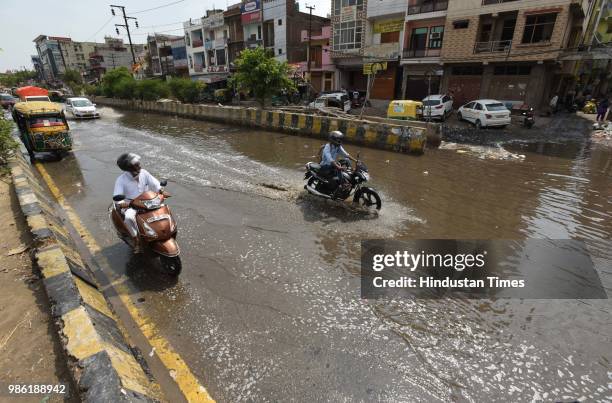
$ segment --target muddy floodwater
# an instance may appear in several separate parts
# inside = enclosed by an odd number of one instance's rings
[[[359,290],[360,240],[382,238],[409,239],[578,239],[586,241],[595,267],[609,295],[612,282],[612,151],[585,140],[551,140],[492,147],[446,144],[419,157],[346,145],[351,154],[359,152],[371,175],[370,185],[380,192],[384,203],[380,214],[367,214],[304,194],[303,164],[316,159],[321,140],[163,116],[102,108],[103,118],[97,121],[70,122],[76,145],[74,156],[46,166],[120,275],[126,275],[140,308],[152,318],[198,377],[218,401],[607,401],[612,400],[610,358],[612,329],[609,300],[457,300],[361,300]],[[177,284],[165,285],[155,280],[148,263],[134,258],[110,230],[106,214],[117,170],[113,160],[126,150],[142,154],[144,167],[156,176],[169,179],[170,203],[179,221],[184,271]]]

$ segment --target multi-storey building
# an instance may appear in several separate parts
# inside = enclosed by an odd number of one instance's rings
[[[330,91],[335,88],[335,75],[336,69],[331,58],[331,25],[322,27],[319,32],[313,32],[310,41],[310,69],[308,69],[308,61],[303,61],[299,63],[298,72],[306,76],[310,70],[310,82],[315,92]],[[302,43],[308,44],[308,30],[302,30]]]
[[[571,75],[559,58],[573,38],[582,30],[581,25],[586,12],[587,3],[574,0],[454,0],[449,2],[442,46],[441,60],[444,65],[444,75],[441,85],[442,91],[447,91],[455,98],[455,107],[475,98],[492,98],[511,101],[523,101],[537,108],[546,105],[553,92],[559,92],[564,76]]]
[[[185,37],[180,37],[175,39],[171,40],[171,50],[173,59],[174,75],[176,76],[189,77],[188,60],[187,55]]]
[[[241,20],[241,2],[228,7],[228,8],[224,13],[224,21],[228,31],[227,46],[228,65],[231,70],[236,59],[239,57],[240,53],[244,48],[244,33]]]
[[[133,62],[132,54],[129,45],[125,45],[122,39],[119,38],[105,37],[105,43],[96,43],[93,47],[93,51],[88,54],[89,67],[87,73],[88,79],[99,79],[108,71],[120,67],[132,68]],[[145,45],[139,44],[133,44],[134,53],[137,54],[144,51]]]
[[[365,28],[367,24],[367,0],[332,0],[331,4],[332,8],[331,18],[332,32],[332,57],[337,68],[336,81],[336,88],[341,88],[364,91],[367,89],[367,78],[363,73],[363,54],[365,43]]]
[[[228,57],[228,28],[225,23],[224,14],[222,10],[208,10],[205,16],[195,21],[191,20],[184,23],[186,48],[187,52],[189,71],[189,75],[194,79],[203,81],[209,84],[227,80],[229,74]]]
[[[59,79],[62,74],[69,68],[62,46],[65,46],[71,42],[71,39],[66,37],[55,37],[44,35],[38,35],[33,41],[35,45],[40,61],[41,68],[43,73],[43,79],[47,81],[53,81]]]
[[[439,92],[440,84],[443,71],[441,63],[441,50],[444,39],[447,11],[449,0],[409,0],[404,19],[405,23],[404,36],[402,43],[403,48],[401,62],[403,69],[402,85],[400,93],[404,99],[421,99],[430,94],[435,94]]]
[[[172,41],[182,38],[182,36],[159,34],[156,34],[147,36],[147,44],[150,60],[149,64],[150,71],[153,76],[165,76],[174,74],[174,65],[172,49]]]

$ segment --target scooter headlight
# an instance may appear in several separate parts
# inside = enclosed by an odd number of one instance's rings
[[[159,195],[154,198],[150,200],[146,200],[142,201],[142,202],[145,207],[146,208],[150,210],[156,209],[161,207],[161,199]]]
[[[152,237],[157,237],[157,233],[144,221],[143,222],[143,227],[147,236]]]
[[[361,172],[360,174],[362,177],[364,181],[369,181],[370,178],[369,173],[365,172]]]

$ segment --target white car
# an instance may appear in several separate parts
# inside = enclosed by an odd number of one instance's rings
[[[329,93],[320,96],[308,105],[312,108],[329,107],[333,107],[338,108],[345,112],[349,112],[351,108],[351,103],[348,96],[343,93]]]
[[[458,121],[465,120],[473,123],[479,129],[485,127],[499,126],[504,127],[511,123],[510,112],[502,102],[490,99],[484,99],[470,102],[460,107],[457,112]]]
[[[446,117],[452,113],[453,105],[453,100],[450,96],[443,94],[438,94],[436,95],[430,95],[422,100],[423,106],[423,119],[438,119],[444,121]]]
[[[65,107],[67,112],[71,112],[71,113],[74,118],[99,118],[100,115],[96,108],[96,105],[86,98],[76,97],[71,98],[67,98]]]

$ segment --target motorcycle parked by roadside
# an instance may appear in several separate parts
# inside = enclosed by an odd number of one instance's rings
[[[130,207],[137,211],[136,220],[140,242],[145,248],[159,257],[163,270],[173,276],[178,276],[183,268],[180,258],[180,249],[176,241],[177,231],[177,223],[169,207],[164,202],[167,197],[163,192],[163,187],[167,186],[167,181],[161,181],[162,188],[159,193],[146,191],[130,202]],[[109,218],[116,231],[118,237],[131,247],[135,247],[134,242],[124,222],[124,216],[115,203],[125,199],[125,195],[115,195],[112,204],[109,208]]]
[[[365,208],[373,208],[377,210],[381,209],[382,203],[381,199],[377,191],[364,185],[370,178],[367,167],[362,161],[358,161],[353,168],[348,160],[339,160],[341,167],[342,182],[339,186],[333,178],[328,178],[321,173],[321,165],[313,162],[306,163],[306,172],[304,178],[308,183],[303,187],[310,193],[316,196],[328,199],[337,200],[346,200],[353,194],[353,202]]]

